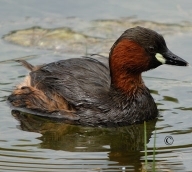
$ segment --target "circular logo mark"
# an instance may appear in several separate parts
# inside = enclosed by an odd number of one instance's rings
[[[172,145],[174,141],[173,137],[171,136],[166,136],[164,140],[165,144],[168,145]]]

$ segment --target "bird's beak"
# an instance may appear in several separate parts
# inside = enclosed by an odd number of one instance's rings
[[[155,58],[156,56],[157,60],[163,64],[173,65],[180,66],[187,66],[189,65],[188,62],[187,62],[181,58],[174,54],[168,49],[167,50],[167,51],[162,54],[158,53],[156,53]]]

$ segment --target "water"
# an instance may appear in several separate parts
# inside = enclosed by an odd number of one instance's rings
[[[35,172],[46,171],[142,171],[145,156],[144,158],[143,124],[119,128],[95,128],[75,126],[64,124],[56,123],[28,114],[19,114],[15,111],[11,112],[11,109],[5,100],[15,85],[19,83],[27,73],[26,69],[22,68],[19,64],[7,60],[18,58],[24,58],[33,64],[39,64],[51,62],[56,60],[75,57],[94,52],[106,54],[115,39],[127,28],[136,25],[140,25],[154,29],[162,33],[165,37],[167,44],[171,51],[180,56],[192,65],[191,54],[192,37],[191,10],[192,2],[189,0],[183,1],[179,0],[165,1],[160,2],[151,0],[138,2],[134,1],[83,1],[79,2],[67,1],[60,1],[42,0],[44,1],[30,0],[26,1],[22,0],[2,0],[0,3],[0,36],[5,35],[14,30],[30,28],[38,25],[44,29],[54,28],[67,27],[80,34],[87,35],[83,43],[78,44],[74,39],[69,40],[64,44],[61,39],[59,40],[54,36],[55,42],[50,42],[47,35],[43,35],[42,39],[37,39],[39,35],[36,33],[29,38],[35,38],[33,43],[28,46],[16,45],[18,44],[0,39],[0,103],[1,114],[0,127],[0,171],[31,171]],[[149,87],[161,113],[157,119],[147,123],[147,139],[149,170],[153,159],[154,135],[156,129],[156,168],[160,171],[191,171],[192,167],[192,145],[191,128],[192,102],[191,98],[192,90],[192,86],[191,67],[183,67],[161,66],[161,67],[143,74],[145,83]],[[174,142],[170,145],[165,143],[166,136],[172,136]],[[39,46],[39,43],[44,43],[45,46]],[[166,142],[170,143],[169,138]]]

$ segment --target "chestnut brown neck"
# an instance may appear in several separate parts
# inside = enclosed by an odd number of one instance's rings
[[[142,79],[141,74],[144,71],[146,71],[149,63],[149,58],[144,48],[143,48],[138,44],[133,41],[127,39],[123,39],[113,45],[110,55],[109,63],[110,67],[111,77],[111,86],[117,88],[115,89],[119,89],[127,94],[132,95],[133,95],[139,90],[141,90],[138,88],[144,88],[145,86]]]

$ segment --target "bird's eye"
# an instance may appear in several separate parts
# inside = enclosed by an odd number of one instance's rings
[[[148,49],[150,53],[154,53],[155,52],[155,48],[153,46],[149,46]]]

